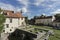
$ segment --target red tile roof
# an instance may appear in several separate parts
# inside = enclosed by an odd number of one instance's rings
[[[23,13],[18,12],[14,13],[14,11],[4,10],[3,13],[6,17],[18,18],[23,17],[22,14]]]

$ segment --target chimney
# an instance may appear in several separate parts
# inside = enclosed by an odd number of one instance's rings
[[[23,13],[22,9],[20,12]]]

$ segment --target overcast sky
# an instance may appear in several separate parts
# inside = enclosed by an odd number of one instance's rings
[[[24,10],[23,15],[30,17],[28,18],[32,18],[34,16],[38,16],[42,14],[50,15],[58,13],[60,13],[60,0],[0,0],[0,8],[7,10],[9,10],[20,11],[22,8],[23,12]]]

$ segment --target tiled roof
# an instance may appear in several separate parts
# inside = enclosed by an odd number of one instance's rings
[[[3,13],[6,17],[18,18],[23,17],[22,14],[23,13],[18,12],[14,13],[14,11],[4,10]]]
[[[37,17],[37,19],[45,19],[52,18],[52,16],[39,16],[41,17]]]

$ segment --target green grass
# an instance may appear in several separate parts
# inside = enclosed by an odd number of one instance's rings
[[[60,40],[60,30],[54,30],[54,36],[50,36],[49,40]]]
[[[37,28],[49,30],[53,30],[54,31],[54,35],[50,36],[49,39],[50,40],[60,40],[60,30],[53,29],[52,27],[46,26],[34,26],[32,27]]]

